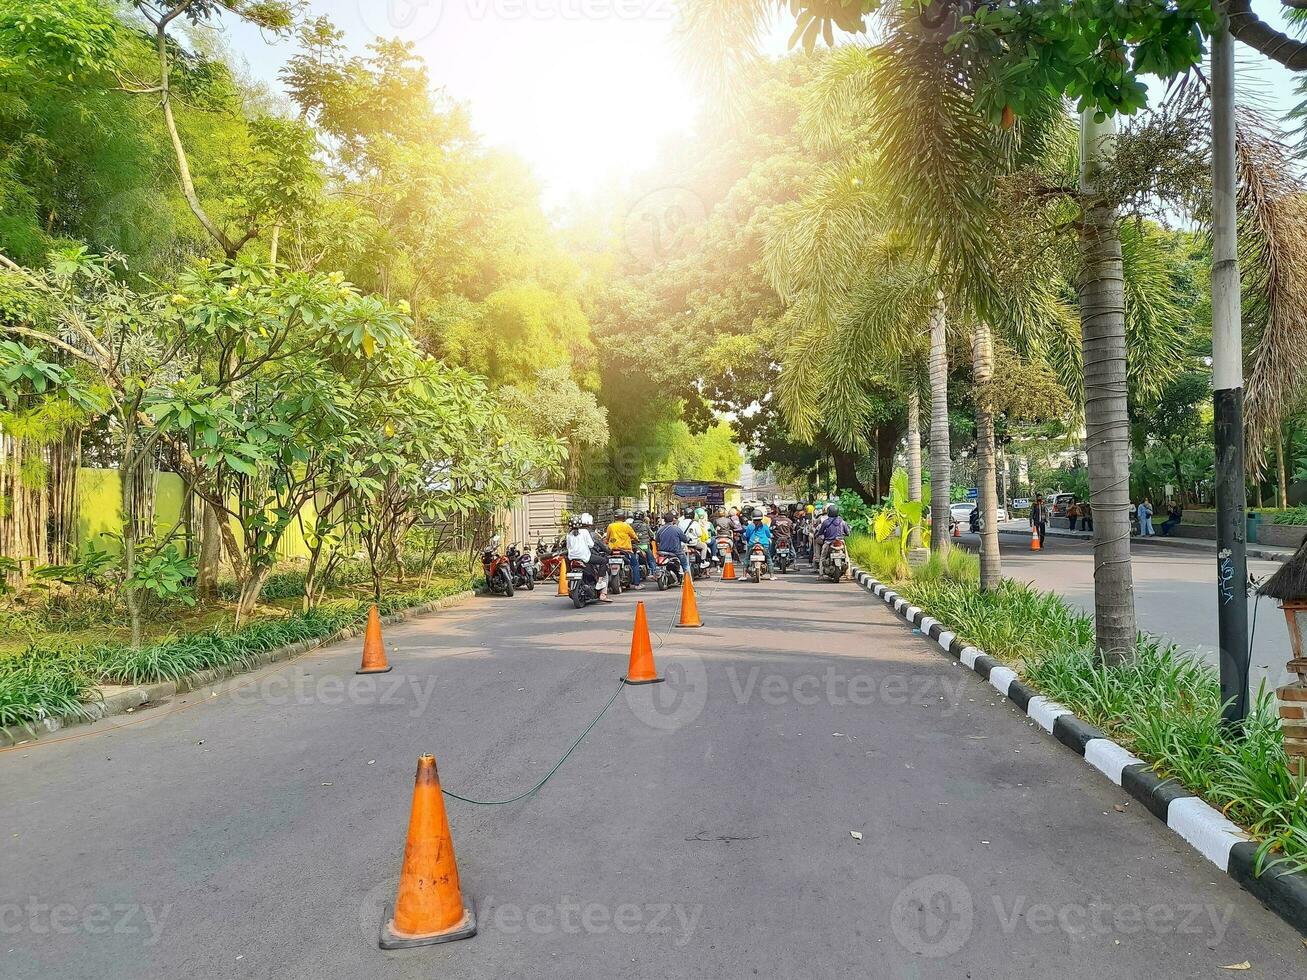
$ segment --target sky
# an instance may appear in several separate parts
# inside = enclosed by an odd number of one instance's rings
[[[376,37],[398,37],[412,42],[429,67],[433,83],[468,105],[475,126],[489,144],[515,151],[527,161],[543,187],[546,203],[553,207],[651,167],[662,142],[692,127],[698,102],[678,46],[676,0],[308,0],[312,14],[329,16],[346,35],[348,45],[360,52]],[[294,49],[292,42],[276,42],[245,25],[227,23],[234,51],[254,76],[276,86],[277,70]],[[1241,57],[1241,83],[1264,104],[1282,112],[1293,103],[1289,73],[1257,56]],[[790,25],[778,22],[767,43],[769,53],[784,54]],[[1279,25],[1278,0],[1254,0],[1254,10]]]

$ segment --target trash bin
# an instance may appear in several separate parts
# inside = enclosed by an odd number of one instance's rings
[[[1261,515],[1253,511],[1249,511],[1246,516],[1247,528],[1247,532],[1246,539],[1248,543],[1257,543],[1259,526],[1262,521]]]

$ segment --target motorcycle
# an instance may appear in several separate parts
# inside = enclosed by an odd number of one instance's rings
[[[514,578],[511,562],[508,556],[499,553],[500,539],[496,534],[482,553],[483,572],[487,589],[493,594],[513,597],[515,590]]]
[[[581,609],[592,602],[599,601],[599,592],[593,579],[588,570],[587,563],[580,559],[572,559],[568,561],[566,576],[568,583],[568,593],[575,608]]]
[[[822,576],[828,578],[833,582],[840,582],[848,572],[849,566],[849,560],[845,542],[840,538],[832,542],[822,563],[820,572]]]
[[[659,554],[657,558],[657,570],[656,579],[658,590],[665,591],[681,584],[684,571],[679,555],[673,554]]]
[[[748,575],[754,583],[760,583],[764,572],[770,573],[767,552],[761,544],[754,544],[750,551]]]
[[[794,549],[788,545],[778,545],[775,550],[774,558],[776,570],[783,574],[787,574],[790,569],[796,565],[797,558]]]
[[[711,560],[706,558],[695,548],[688,548],[688,554],[690,565],[690,571],[692,580],[699,580],[709,577]]]
[[[562,541],[555,541],[553,545],[547,545],[542,538],[537,545],[535,558],[537,570],[536,577],[538,581],[553,581],[564,570],[566,559],[566,549]]]
[[[623,577],[624,573],[629,576],[629,566],[623,554],[617,551],[612,551],[608,558],[608,589],[610,596],[620,595],[623,590]]]
[[[507,551],[514,587],[519,588],[525,587],[529,592],[535,589],[536,572],[535,562],[529,550],[521,549],[515,544]]]

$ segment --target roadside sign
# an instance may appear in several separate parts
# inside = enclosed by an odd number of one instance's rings
[[[974,500],[978,499],[979,492],[977,488],[968,488],[966,495],[968,500]]]
[[[1012,502],[1012,507],[1015,509],[1026,509],[1030,507],[1031,502],[1029,498],[1015,498]]]

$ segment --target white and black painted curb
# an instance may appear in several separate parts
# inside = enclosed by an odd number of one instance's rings
[[[104,718],[131,712],[143,706],[153,706],[172,698],[219,682],[225,679],[298,657],[308,651],[329,646],[362,634],[366,625],[361,623],[320,638],[307,639],[260,653],[249,660],[185,675],[177,680],[131,687],[103,696],[98,701],[87,703],[82,713],[50,716],[31,723],[0,727],[0,748],[9,748],[36,742],[68,727],[95,722]],[[393,625],[414,617],[443,610],[468,600],[480,593],[468,590],[381,616],[382,625]]]
[[[1307,936],[1307,874],[1268,869],[1259,876],[1254,872],[1257,845],[1235,824],[1210,805],[1172,780],[1164,780],[1151,771],[1146,763],[1059,704],[1043,696],[1021,682],[1014,671],[977,648],[964,644],[955,633],[860,569],[853,568],[853,579],[947,653],[975,672],[1014,703],[1042,728],[1137,800],[1186,842],[1295,928]]]

